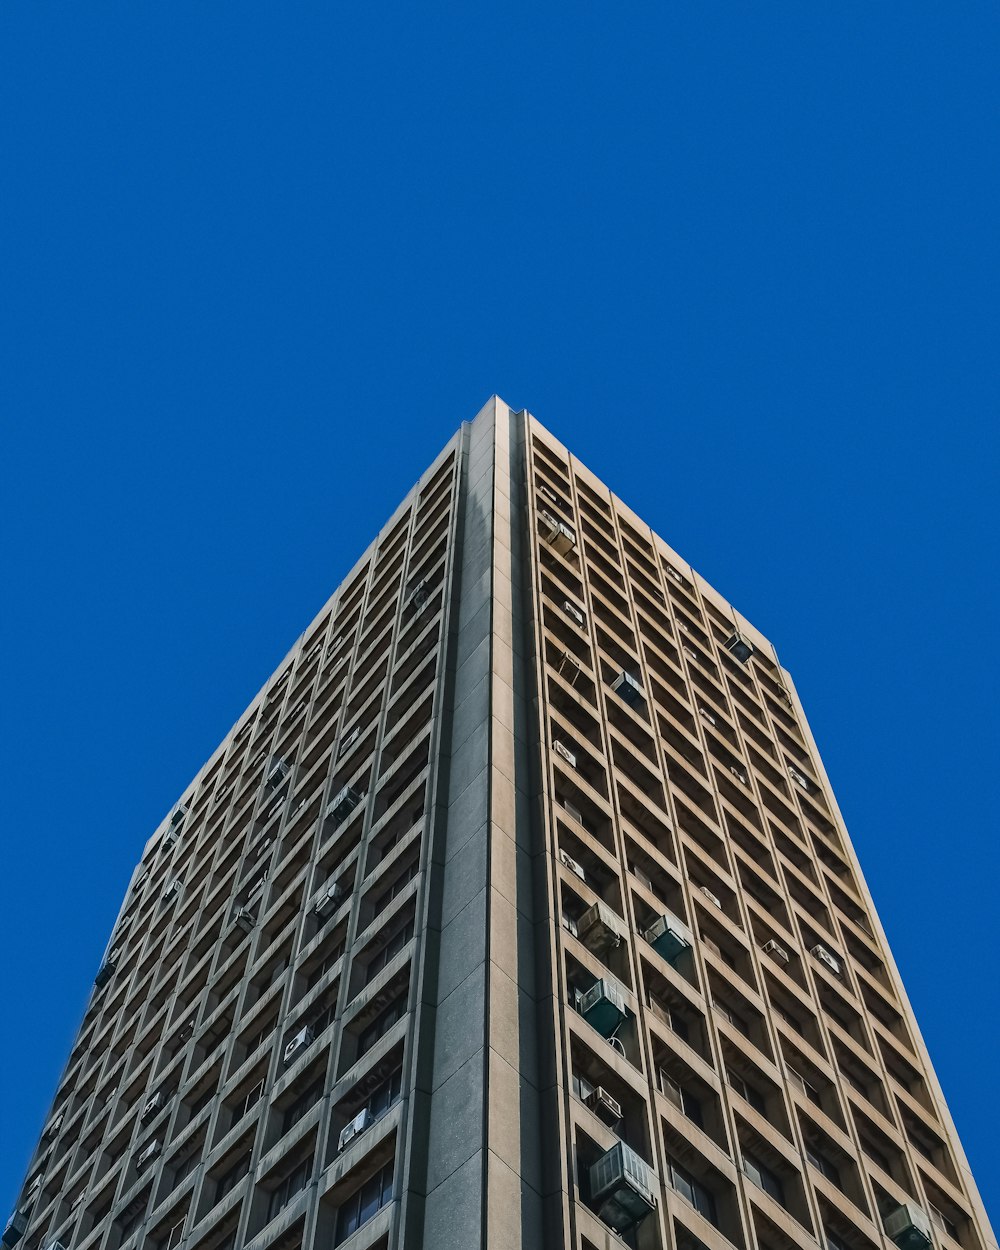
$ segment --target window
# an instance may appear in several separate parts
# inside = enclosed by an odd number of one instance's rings
[[[186,1218],[182,1217],[163,1233],[155,1243],[156,1250],[174,1250],[180,1243],[183,1237]]]
[[[821,1105],[821,1100],[819,1091],[796,1070],[789,1064],[785,1064],[789,1077],[796,1086],[817,1106]]]
[[[403,927],[395,932],[369,962],[366,971],[366,985],[400,952],[413,937],[414,925],[412,918]]]
[[[373,1118],[377,1120],[387,1113],[400,1096],[402,1068],[399,1068],[380,1086],[371,1094],[366,1105]]]
[[[292,1200],[299,1193],[306,1187],[311,1177],[313,1165],[313,1157],[309,1156],[304,1159],[289,1172],[270,1194],[268,1209],[268,1220],[275,1218]]]
[[[217,1179],[215,1200],[218,1202],[235,1188],[238,1183],[249,1173],[252,1153],[248,1150],[245,1154],[237,1158]]]
[[[851,1250],[847,1243],[824,1227],[824,1234],[827,1250]]]
[[[418,873],[420,863],[415,859],[403,873],[398,876],[393,883],[374,900],[372,906],[372,914],[373,918],[383,911],[390,901],[405,889]]]
[[[313,1082],[307,1089],[285,1108],[282,1118],[282,1132],[287,1133],[316,1103],[322,1096],[325,1081],[321,1078]]]
[[[839,1188],[842,1186],[838,1169],[835,1164],[821,1153],[814,1147],[806,1142],[805,1147],[805,1154],[808,1161],[813,1166],[824,1176]]]
[[[727,1067],[726,1071],[729,1085],[755,1110],[762,1115],[766,1114],[766,1103],[763,1094],[753,1086],[749,1084],[737,1073]]]
[[[782,1183],[776,1174],[751,1155],[744,1152],[742,1158],[743,1172],[759,1187],[784,1206],[784,1196]]]
[[[675,1190],[679,1193],[702,1215],[718,1228],[718,1222],[714,1199],[711,1193],[683,1168],[672,1159],[667,1156],[666,1163],[667,1180]]]
[[[749,1037],[750,1035],[750,1026],[746,1019],[738,1014],[719,999],[713,999],[713,1004],[716,1009],[727,1020],[743,1035]]]
[[[938,1230],[938,1231],[947,1235],[953,1239],[958,1241],[958,1229],[955,1223],[946,1215],[940,1210],[932,1204],[928,1203],[928,1213],[932,1222]]]
[[[346,1199],[338,1211],[334,1244],[339,1245],[354,1232],[376,1215],[379,1210],[391,1200],[393,1183],[393,1162],[389,1162],[362,1185],[356,1192]]]
[[[699,1127],[703,1127],[703,1123],[700,1103],[677,1081],[667,1072],[661,1070],[660,1076],[663,1093],[688,1118]]]
[[[357,1058],[361,1058],[394,1024],[406,1014],[406,992],[391,1003],[368,1025],[363,1029],[358,1038],[358,1045]]]
[[[247,1093],[243,1099],[237,1105],[236,1112],[234,1118],[234,1122],[242,1118],[259,1100],[263,1094],[265,1083],[265,1078],[261,1078]]]

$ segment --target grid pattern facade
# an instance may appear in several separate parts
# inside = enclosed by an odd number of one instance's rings
[[[117,921],[87,1010],[3,1244],[69,1250],[529,1250],[996,1250],[991,1232],[795,692],[769,644],[529,415],[494,400],[440,454],[147,844]]]

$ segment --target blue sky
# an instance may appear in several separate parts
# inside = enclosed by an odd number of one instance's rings
[[[0,9],[0,408],[3,418],[3,910],[0,944],[0,1206],[13,1201],[132,867],[148,835],[439,447],[493,392],[530,409],[772,639],[794,674],[987,1205],[1000,1211],[995,1054],[999,979],[983,972],[995,946],[996,588],[994,574],[998,376],[998,7],[988,3],[826,4],[489,5],[63,4],[9,0]]]

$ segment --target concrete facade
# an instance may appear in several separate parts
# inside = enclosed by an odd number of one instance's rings
[[[4,1241],[34,1250],[373,1250],[816,1250],[993,1250],[997,1248],[790,677],[767,641],[529,415],[493,399],[449,442],[148,842],[115,925],[97,983]]]

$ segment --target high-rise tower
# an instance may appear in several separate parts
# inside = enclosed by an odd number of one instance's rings
[[[85,1017],[3,1243],[29,1250],[399,1250],[862,1250],[996,1250],[992,1234],[789,676],[770,644],[533,419],[494,400],[448,444],[147,843],[109,941]]]

